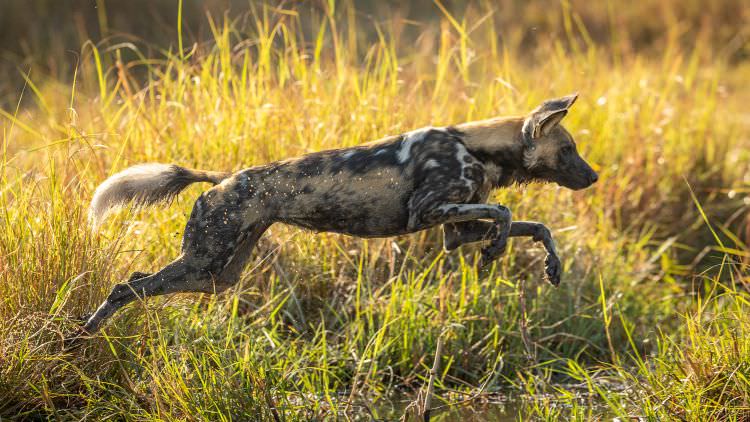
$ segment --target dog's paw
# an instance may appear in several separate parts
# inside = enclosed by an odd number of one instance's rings
[[[556,255],[548,254],[545,260],[545,277],[548,282],[554,286],[559,286],[561,279],[562,265],[559,259]]]

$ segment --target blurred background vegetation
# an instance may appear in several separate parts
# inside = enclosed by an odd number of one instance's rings
[[[469,16],[482,10],[494,9],[492,20],[499,45],[520,46],[527,54],[513,58],[519,60],[543,60],[537,45],[559,40],[582,45],[592,43],[611,52],[613,56],[633,54],[660,56],[665,46],[675,40],[683,51],[689,52],[698,44],[711,44],[710,57],[736,62],[747,60],[750,55],[747,5],[742,0],[722,0],[707,2],[692,0],[680,2],[645,0],[621,4],[614,2],[592,2],[584,0],[542,1],[498,0],[494,1],[445,1],[441,3],[449,13]],[[81,46],[89,39],[109,46],[131,41],[151,57],[158,50],[177,50],[177,0],[139,0],[121,1],[87,0],[7,0],[0,3],[0,77],[7,81],[19,82],[18,71],[34,67],[61,80],[70,80]],[[400,44],[409,45],[428,32],[435,31],[444,14],[433,0],[393,1],[352,0],[353,14],[339,23],[341,29],[356,21],[357,41],[362,52],[377,38],[377,26],[385,27],[389,36]],[[320,19],[331,6],[325,0],[264,2],[249,0],[187,0],[183,2],[182,21],[186,47],[211,41],[212,35],[206,17],[210,15],[217,19],[224,17],[237,22],[238,36],[251,35],[250,27],[242,24],[262,3],[280,9],[291,7],[301,15],[301,26],[312,40]],[[5,83],[0,86],[3,101],[7,101],[8,90],[19,85]],[[582,30],[574,40],[569,39],[570,26]],[[567,22],[565,17],[565,11],[575,10],[575,17]],[[136,58],[123,50],[124,60]]]

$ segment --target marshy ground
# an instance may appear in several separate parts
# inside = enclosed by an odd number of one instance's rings
[[[411,2],[322,1],[298,4],[226,1],[198,5],[191,2],[4,2],[0,7],[0,299],[0,416],[28,418],[167,420],[417,418],[440,336],[444,344],[434,390],[432,418],[589,419],[620,417],[693,421],[750,419],[750,110],[750,10],[742,1],[545,2],[541,1]],[[438,229],[400,238],[364,240],[274,225],[237,287],[219,296],[179,295],[132,304],[78,351],[62,352],[62,337],[132,272],[158,269],[178,254],[181,233],[195,197],[207,186],[191,186],[171,207],[116,214],[95,233],[87,227],[86,208],[96,185],[116,171],[140,162],[164,162],[211,170],[234,170],[323,149],[353,145],[416,128],[527,112],[543,99],[579,91],[580,98],[565,121],[583,155],[601,175],[597,185],[576,193],[553,186],[530,185],[496,192],[492,200],[512,208],[514,218],[542,221],[553,230],[564,266],[563,283],[557,289],[542,282],[544,250],[529,240],[516,240],[489,273],[478,273],[472,265],[479,249],[473,246],[445,254]]]

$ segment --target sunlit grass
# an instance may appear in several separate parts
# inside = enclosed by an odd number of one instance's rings
[[[465,16],[449,15],[410,44],[396,42],[395,25],[380,28],[373,42],[346,24],[346,10],[321,15],[315,30],[307,31],[296,13],[258,6],[244,25],[209,17],[214,40],[198,47],[122,62],[122,53],[142,55],[135,44],[86,43],[73,84],[29,72],[15,108],[0,110],[3,139],[0,247],[0,392],[2,413],[58,414],[74,418],[129,414],[134,419],[186,419],[309,418],[379,412],[378,403],[394,392],[414,393],[425,386],[439,335],[446,341],[436,393],[445,400],[511,388],[546,401],[529,400],[528,411],[553,421],[563,415],[586,419],[604,407],[609,414],[697,420],[747,418],[748,366],[747,267],[747,248],[735,231],[746,212],[749,174],[747,103],[747,70],[713,55],[712,46],[699,38],[688,52],[670,35],[659,58],[604,48],[589,40],[573,12],[563,7],[566,37],[545,39],[531,56],[519,41],[497,44],[496,39],[520,40],[520,27],[498,34],[488,5]],[[492,199],[511,207],[515,218],[543,221],[553,229],[565,267],[563,284],[556,289],[542,283],[542,250],[528,241],[516,241],[490,274],[478,275],[472,265],[475,247],[444,255],[435,230],[399,239],[363,240],[274,226],[237,288],[218,297],[184,295],[132,304],[80,352],[62,353],[60,339],[78,317],[94,309],[114,285],[132,271],[156,270],[177,255],[181,232],[195,197],[205,186],[192,186],[170,208],[118,213],[97,233],[87,229],[85,208],[97,183],[130,164],[158,161],[214,170],[233,170],[322,149],[353,145],[429,124],[442,125],[530,110],[545,98],[580,91],[581,98],[565,121],[586,157],[600,173],[600,183],[576,194],[553,186],[532,186],[501,191]],[[709,257],[688,265],[705,247]],[[597,406],[580,399],[582,390]],[[711,220],[718,243],[705,222]]]

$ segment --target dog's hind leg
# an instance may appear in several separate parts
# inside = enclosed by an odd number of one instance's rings
[[[128,282],[116,285],[107,298],[83,326],[83,330],[89,334],[96,332],[105,320],[122,307],[136,300],[151,296],[183,292],[218,293],[234,285],[250,255],[253,248],[269,225],[261,222],[256,213],[254,222],[247,222],[243,213],[244,205],[235,198],[226,193],[209,191],[200,197],[196,202],[184,233],[181,256],[156,273],[142,277],[143,273],[135,273]]]
[[[132,273],[131,274],[127,282],[128,283],[130,283],[142,278],[144,278],[153,274],[154,273],[148,273],[136,271]]]
[[[154,274],[133,280],[116,285],[107,298],[88,319],[82,328],[86,334],[93,334],[100,328],[102,323],[122,307],[140,298],[181,291],[187,291],[188,284],[203,286],[205,277],[186,263],[185,257],[182,256]],[[190,279],[192,283],[185,282]]]
[[[560,284],[561,270],[561,265],[550,230],[543,223],[519,221],[520,222],[512,222],[508,237],[532,237],[533,241],[542,242],[547,252],[545,263],[546,277],[551,284],[556,285]],[[443,225],[444,235],[444,248],[449,251],[467,243],[490,240],[497,236],[497,225],[481,221],[470,221]]]
[[[86,322],[82,329],[88,334],[93,334],[100,328],[102,323],[122,307],[134,301],[148,297],[174,293],[198,292],[203,293],[219,293],[234,285],[238,280],[241,272],[250,256],[255,245],[265,230],[267,226],[258,224],[249,230],[231,251],[222,258],[220,256],[196,258],[189,251],[156,273],[140,278],[132,279],[128,282],[116,285],[107,298]],[[217,261],[224,262],[219,270],[206,270],[205,266],[197,264],[207,261],[213,263]],[[217,248],[206,248],[207,251],[217,251]]]
[[[126,283],[127,284],[129,284],[139,279],[152,275],[152,273],[147,273],[136,271],[131,274],[131,275]],[[83,316],[78,319],[81,323],[85,323],[90,319],[93,314],[90,313]]]
[[[247,263],[256,245],[265,231],[270,226],[263,223],[257,223],[249,229],[245,238],[236,246],[234,254],[217,277],[216,284],[221,286],[225,289],[234,285],[239,281],[241,274]]]

